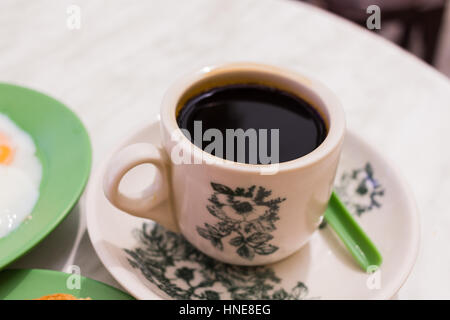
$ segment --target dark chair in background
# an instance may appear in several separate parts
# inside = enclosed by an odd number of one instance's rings
[[[434,64],[436,55],[436,50],[439,39],[439,34],[442,25],[446,0],[306,0],[306,2],[318,5],[334,13],[350,20],[366,28],[366,20],[369,15],[366,11],[367,7],[371,5],[378,5],[381,10],[382,30],[383,24],[392,22],[398,25],[400,29],[400,36],[394,41],[407,50],[411,50],[412,38],[413,33],[418,34],[422,43],[423,53],[420,57],[430,64]]]

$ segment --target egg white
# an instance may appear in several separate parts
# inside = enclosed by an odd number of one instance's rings
[[[12,161],[6,165],[0,163],[0,238],[5,236],[18,227],[31,213],[39,197],[39,188],[42,176],[42,166],[36,155],[36,147],[31,137],[6,116],[0,113],[0,133],[8,137],[8,143],[14,150],[14,155]]]

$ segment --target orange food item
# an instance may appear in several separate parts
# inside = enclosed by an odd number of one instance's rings
[[[14,153],[14,151],[9,145],[8,140],[5,136],[0,133],[0,164],[7,165],[12,161]]]
[[[13,152],[8,146],[4,145],[0,145],[0,164],[8,165],[12,160]]]
[[[47,295],[33,300],[92,300],[89,298],[82,299],[84,298],[79,299],[74,296],[70,294],[56,293],[57,294],[53,294]]]

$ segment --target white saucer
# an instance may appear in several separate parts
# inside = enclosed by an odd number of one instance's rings
[[[179,236],[163,229],[151,221],[133,217],[114,208],[106,199],[102,190],[103,165],[95,171],[89,184],[84,210],[86,210],[89,234],[95,250],[105,266],[122,286],[138,299],[153,299],[170,298],[181,299],[232,298],[255,299],[388,299],[393,297],[407,278],[414,264],[419,249],[419,217],[412,195],[399,173],[368,145],[350,132],[346,137],[343,153],[336,180],[336,190],[382,253],[384,261],[379,271],[371,276],[361,270],[328,226],[317,231],[310,242],[298,252],[280,262],[264,267],[239,267],[222,264],[200,253]],[[160,141],[159,122],[155,121],[132,134],[118,147],[135,142],[151,142],[158,145]],[[127,179],[127,185],[144,186],[143,173],[133,172]]]

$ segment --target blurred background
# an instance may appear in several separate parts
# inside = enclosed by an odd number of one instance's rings
[[[397,44],[425,61],[436,68],[450,78],[450,1],[446,0],[299,0],[314,5],[334,13],[359,25],[366,28],[366,21],[369,14],[365,10],[371,5],[375,5],[379,6],[381,13],[382,29],[372,31]]]

